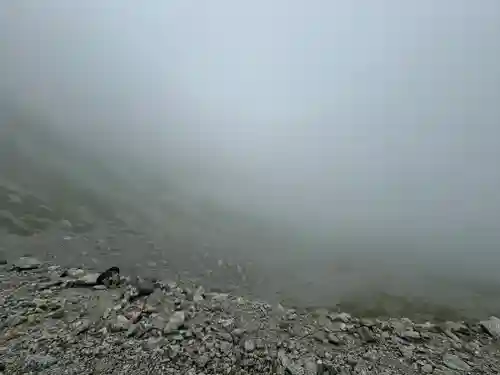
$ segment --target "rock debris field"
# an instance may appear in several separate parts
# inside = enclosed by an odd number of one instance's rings
[[[260,374],[500,374],[500,320],[494,317],[478,322],[414,322],[405,318],[373,318],[355,317],[343,312],[320,309],[314,311],[289,309],[282,305],[248,300],[243,297],[204,290],[202,286],[122,275],[116,266],[99,273],[77,268],[65,268],[29,257],[24,257],[13,263],[0,265],[0,374],[15,374]]]

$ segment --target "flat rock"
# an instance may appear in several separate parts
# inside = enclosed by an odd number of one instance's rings
[[[89,273],[75,280],[74,285],[77,286],[93,286],[97,285],[97,281],[100,274],[98,273]]]
[[[443,363],[449,368],[453,370],[470,371],[470,366],[457,356],[452,354],[445,354],[443,357]]]
[[[480,324],[486,332],[487,332],[493,337],[499,340],[500,336],[500,319],[494,316],[492,316],[487,320],[481,321]]]
[[[33,257],[21,257],[13,265],[14,269],[21,271],[24,270],[31,270],[39,268],[42,263],[37,259]]]
[[[410,341],[420,340],[421,338],[421,336],[419,332],[411,330],[407,330],[402,332],[401,331],[400,336],[403,338]]]
[[[345,331],[347,327],[345,323],[339,321],[335,321],[337,322],[334,322],[328,326],[329,329],[334,332],[338,332]]]

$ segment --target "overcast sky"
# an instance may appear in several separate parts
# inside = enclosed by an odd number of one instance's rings
[[[500,220],[500,1],[496,0],[420,0],[300,1],[296,0],[212,1],[24,1],[5,0],[0,3],[0,62],[3,91],[32,110],[46,113],[54,127],[66,130],[71,137],[89,140],[89,145],[121,148],[154,161],[159,167],[171,160],[199,174],[201,186],[228,200],[258,211],[268,211],[323,228],[348,227],[379,234],[393,231],[452,236],[467,231],[496,238]]]

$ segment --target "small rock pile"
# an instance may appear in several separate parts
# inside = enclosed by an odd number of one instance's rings
[[[123,277],[115,266],[100,274],[77,268],[66,269],[25,256],[14,264],[0,266],[0,374],[183,374],[191,375],[226,374],[388,374],[500,374],[500,319],[493,317],[482,322],[414,322],[406,318],[380,319],[356,318],[348,314],[324,309],[298,311],[223,293],[211,293],[193,284]]]

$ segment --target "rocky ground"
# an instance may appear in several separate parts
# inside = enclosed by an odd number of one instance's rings
[[[209,290],[189,282],[147,279],[120,274],[117,268],[99,274],[79,268],[66,268],[29,257],[24,257],[13,263],[0,265],[0,373],[9,374],[300,374],[500,374],[500,320],[495,318],[479,322],[415,322],[405,318],[375,319],[352,316],[346,313],[324,309],[302,311]]]

